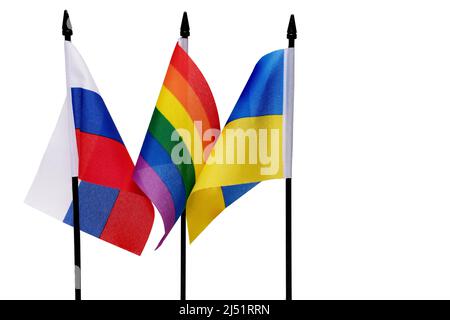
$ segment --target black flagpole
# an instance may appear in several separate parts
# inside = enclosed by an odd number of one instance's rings
[[[286,300],[292,300],[292,178],[286,178],[285,182],[286,220]],[[290,19],[287,31],[288,47],[293,49],[295,45],[295,40],[297,37],[297,33],[294,15],[290,15]]]
[[[180,265],[181,263],[180,272],[180,300],[186,300],[186,211],[184,210],[181,216],[181,231],[180,254]],[[185,11],[183,14],[181,26],[180,30],[180,34],[181,38],[187,39],[190,35],[190,30],[187,13]]]
[[[72,179],[72,196],[73,220],[74,242],[74,254],[75,276],[75,300],[81,300],[81,261],[80,238],[80,226],[79,205],[78,182],[78,177],[74,176]],[[66,41],[71,41],[71,37],[73,33],[71,24],[68,12],[65,9],[64,14],[62,28],[62,33]]]

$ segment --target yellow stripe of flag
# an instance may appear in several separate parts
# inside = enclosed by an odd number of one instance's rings
[[[221,186],[226,186],[257,182],[270,179],[283,178],[283,139],[282,135],[283,115],[270,115],[255,117],[239,118],[227,124],[213,149],[207,162],[198,178],[187,203],[186,210],[190,241],[192,242],[225,207]]]
[[[186,110],[176,97],[163,85],[156,106],[157,108],[172,125],[177,131],[182,138],[191,156],[194,166],[196,181],[199,177],[199,175],[202,168],[202,160],[203,156],[202,141],[198,132],[194,125],[193,121],[190,117]]]

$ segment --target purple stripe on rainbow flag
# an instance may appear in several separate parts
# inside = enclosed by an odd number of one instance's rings
[[[147,163],[141,155],[140,155],[136,164],[133,176],[134,180],[145,194],[150,198],[161,213],[165,229],[168,233],[174,224],[175,222],[175,209],[173,200],[170,192],[159,176]]]

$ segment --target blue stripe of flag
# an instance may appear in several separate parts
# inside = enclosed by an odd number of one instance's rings
[[[225,204],[225,207],[227,207],[235,201],[254,187],[258,184],[258,182],[256,183],[250,183],[235,185],[227,186],[223,186],[221,187],[224,200]]]
[[[171,157],[155,138],[154,138],[150,132],[147,132],[142,149],[140,154],[158,175],[168,189],[172,197],[176,214],[176,220],[179,217],[185,208],[186,199],[184,183],[177,167],[172,161]]]
[[[83,231],[96,237],[100,237],[119,194],[119,190],[82,181],[79,186],[79,200],[80,222],[80,229]],[[71,203],[63,222],[73,226],[73,207]]]
[[[256,65],[252,73],[227,122],[228,123],[234,120],[241,118],[269,115],[282,115],[283,111],[283,91],[284,69],[284,50],[282,49],[270,53],[262,57]]]
[[[75,123],[75,127],[83,132],[103,136],[117,141],[123,144],[121,137],[114,123],[102,98],[98,93],[82,88],[71,88],[72,99],[72,103]]]

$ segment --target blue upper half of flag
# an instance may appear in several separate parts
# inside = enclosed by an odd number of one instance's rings
[[[73,111],[74,114],[75,128],[79,129],[83,132],[101,136],[115,140],[122,144],[123,142],[121,137],[107,108],[101,96],[97,93],[93,91],[81,88],[72,88],[71,90]]]
[[[284,68],[284,48],[267,54],[260,59],[256,65],[252,73],[227,122],[228,123],[239,118],[252,117],[270,115],[281,115],[283,112],[283,90]]]

